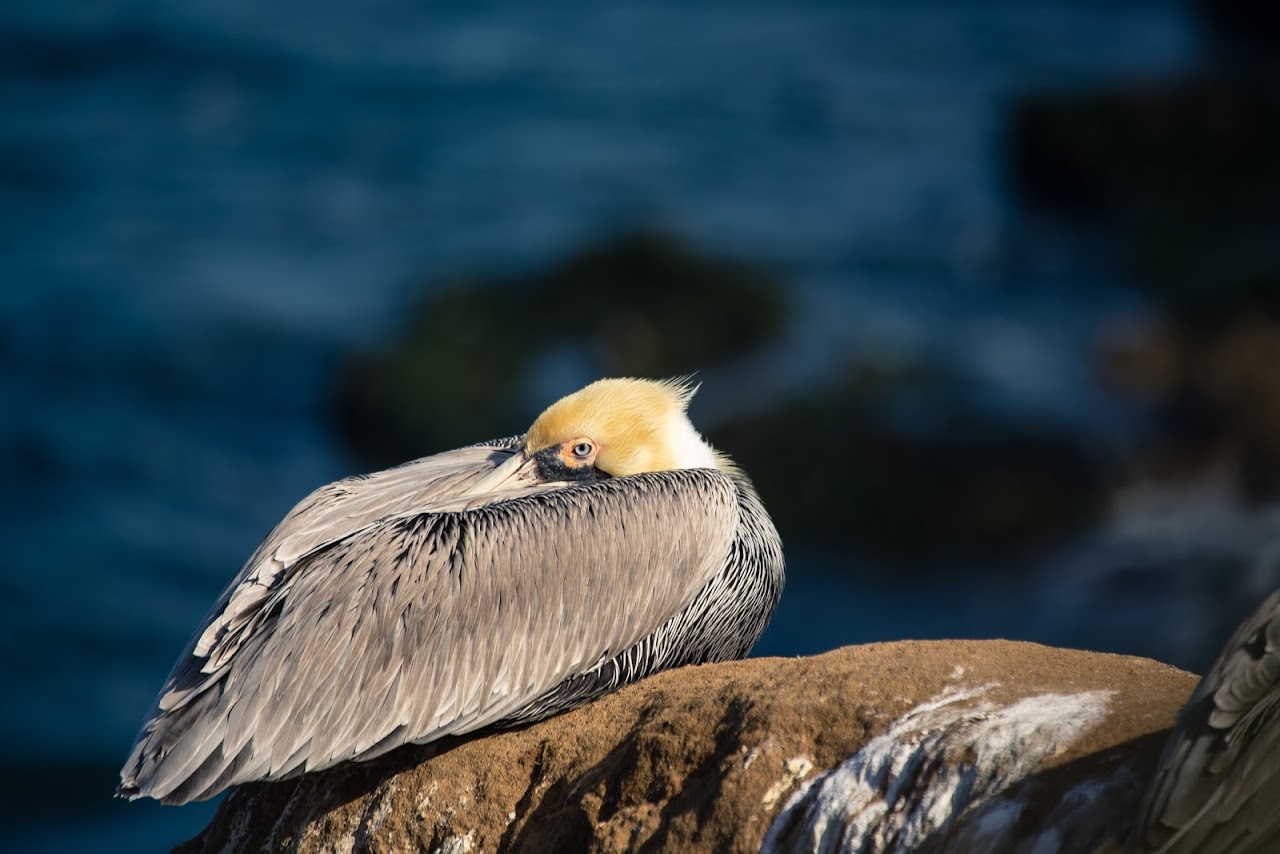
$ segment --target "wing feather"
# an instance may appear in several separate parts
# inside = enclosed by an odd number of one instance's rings
[[[433,463],[443,488],[412,487],[404,472],[382,483],[395,496],[363,496],[346,515],[309,499],[272,533],[207,620],[221,632],[202,631],[174,672],[122,775],[129,793],[176,801],[210,796],[225,785],[326,767],[348,759],[368,758],[403,744],[469,732],[508,717],[564,681],[642,639],[691,602],[725,563],[738,521],[735,485],[710,469],[661,472],[574,486],[555,485],[471,507],[476,496],[458,496],[509,452],[475,448],[460,464]],[[343,518],[325,534],[320,520]],[[331,503],[351,493],[328,488]],[[342,488],[359,490],[374,477]]]
[[[423,458],[391,469],[347,478],[317,489],[298,504],[262,542],[212,608],[201,629],[180,661],[199,662],[199,672],[215,679],[227,663],[227,655],[239,649],[240,639],[254,631],[264,603],[278,584],[281,576],[307,555],[395,515],[421,510],[435,503],[463,506],[483,504],[485,496],[465,497],[473,485],[514,453],[519,441],[513,437]],[[176,708],[213,680],[175,671],[162,693],[165,710]]]
[[[1280,813],[1274,806],[1280,795],[1280,594],[1278,590],[1239,628],[1193,694],[1173,730],[1134,832],[1134,847],[1142,850],[1199,852],[1273,850],[1280,838]]]

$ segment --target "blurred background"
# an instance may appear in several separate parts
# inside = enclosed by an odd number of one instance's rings
[[[794,656],[877,639],[999,636],[1155,657],[1193,670],[1205,667],[1233,625],[1276,585],[1280,519],[1280,27],[1273,4],[1240,0],[880,0],[619,4],[98,0],[21,0],[0,10],[0,517],[5,547],[0,583],[0,800],[11,850],[160,851],[200,830],[214,808],[121,804],[110,797],[135,730],[187,636],[257,542],[309,490],[335,478],[522,429],[554,398],[604,374],[698,375],[693,421],[753,476],[788,546],[789,587],[757,654]]]

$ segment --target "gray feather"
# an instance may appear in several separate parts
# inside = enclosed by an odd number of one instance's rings
[[[1173,730],[1133,834],[1132,848],[1168,852],[1259,852],[1280,850],[1280,681],[1280,594],[1278,590],[1237,630],[1186,705]]]
[[[429,457],[398,468],[325,486],[300,503],[263,542],[206,618],[160,693],[121,775],[121,794],[178,803],[209,797],[231,784],[280,778],[499,723],[529,721],[572,707],[651,672],[684,663],[742,656],[760,635],[782,589],[782,556],[776,534],[745,477],[706,469],[666,471],[577,485],[556,483],[482,497],[468,490],[511,454],[515,439]]]

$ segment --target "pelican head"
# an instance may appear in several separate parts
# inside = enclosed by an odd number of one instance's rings
[[[586,481],[680,468],[726,468],[728,463],[705,442],[689,420],[685,411],[697,387],[680,380],[660,381],[629,378],[601,379],[555,402],[537,418],[527,432],[521,452],[495,470],[485,487],[496,490],[531,482],[566,481]]]

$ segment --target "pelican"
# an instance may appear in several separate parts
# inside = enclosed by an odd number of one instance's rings
[[[1280,669],[1280,591],[1273,593],[1235,632],[1182,711],[1169,738],[1130,841],[1130,850],[1168,852],[1280,852]]]
[[[544,411],[524,434],[419,459],[388,470],[338,481],[313,492],[291,511],[249,558],[189,641],[146,717],[122,773],[117,795],[179,804],[208,798],[237,783],[284,779],[349,761],[369,760],[402,745],[528,722],[574,708],[653,673],[686,664],[742,658],[763,632],[784,586],[784,565],[779,536],[746,475],[700,437],[685,413],[695,388],[684,382],[605,378],[563,398]]]

